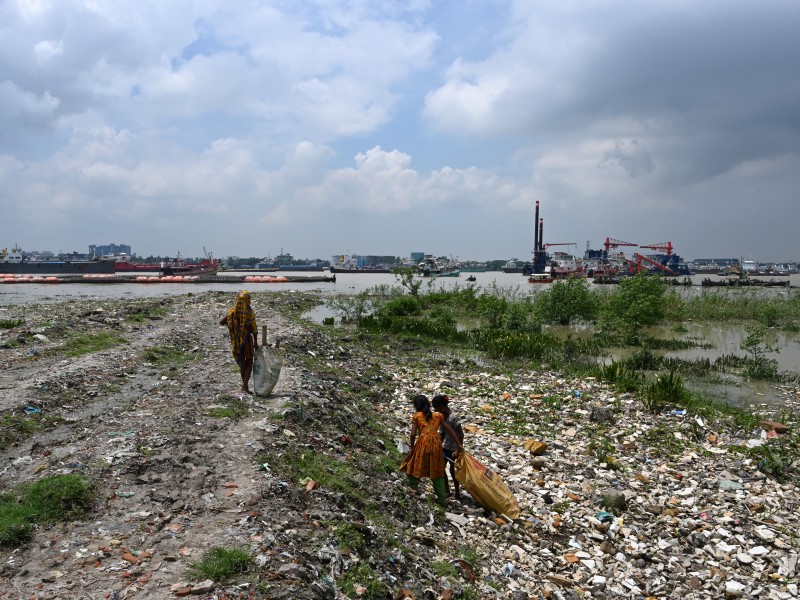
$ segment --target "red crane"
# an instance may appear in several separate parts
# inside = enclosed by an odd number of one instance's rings
[[[677,273],[668,267],[664,265],[645,256],[638,253],[634,253],[633,256],[637,259],[636,266],[637,272],[642,271],[645,267],[642,266],[642,262],[646,262],[650,264],[658,269],[663,271],[667,274],[673,276],[677,276]]]
[[[643,248],[664,251],[669,257],[672,253],[673,247],[670,241],[659,243],[648,245],[642,245],[639,247]]]
[[[622,241],[607,237],[604,244],[607,253],[610,248],[617,248],[621,246],[638,246],[638,244],[627,242]]]

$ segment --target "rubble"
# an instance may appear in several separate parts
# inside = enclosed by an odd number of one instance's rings
[[[25,323],[0,332],[0,412],[37,424],[33,433],[9,431],[0,464],[1,489],[49,475],[80,472],[98,483],[98,504],[90,519],[37,529],[32,541],[18,548],[0,548],[0,598],[349,598],[479,598],[483,599],[602,598],[797,598],[798,520],[797,464],[764,464],[765,450],[798,441],[795,416],[769,413],[756,430],[742,430],[731,420],[679,410],[650,415],[639,400],[595,380],[536,369],[484,366],[457,359],[450,360],[407,341],[371,346],[356,333],[329,332],[293,321],[281,311],[314,301],[296,293],[254,293],[255,310],[288,353],[275,394],[266,399],[236,396],[238,373],[230,357],[225,330],[214,325],[233,294],[211,292],[144,302],[98,300],[5,308],[3,318]],[[445,512],[435,508],[427,482],[416,497],[406,495],[399,471],[375,468],[374,458],[398,457],[406,452],[413,394],[447,393],[465,428],[465,449],[504,479],[521,506],[521,517],[512,521],[484,511],[463,491],[464,501],[451,500]],[[321,474],[306,472],[292,478],[281,458],[287,456],[330,456],[332,465],[350,465],[377,514],[367,513]],[[247,548],[254,558],[253,572],[226,581],[189,577],[189,568],[210,547]],[[113,332],[124,340],[112,346],[68,358],[66,346],[76,333]],[[248,414],[237,419],[210,416],[234,402],[246,403]],[[798,390],[786,390],[796,407]],[[356,398],[369,400],[368,415]]]

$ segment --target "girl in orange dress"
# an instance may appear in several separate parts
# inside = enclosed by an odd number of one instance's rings
[[[407,473],[411,490],[416,493],[421,477],[430,477],[439,504],[446,505],[445,479],[445,466],[441,439],[439,433],[440,426],[455,440],[460,439],[445,421],[444,416],[440,413],[432,411],[429,399],[423,395],[414,396],[413,402],[415,413],[412,418],[410,441],[411,450],[403,462],[400,468]],[[463,446],[458,442],[458,452],[463,451]]]

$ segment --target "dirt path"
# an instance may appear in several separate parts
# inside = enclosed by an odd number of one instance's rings
[[[42,531],[25,547],[3,556],[2,574],[9,576],[0,590],[0,597],[29,598],[175,597],[171,585],[184,582],[186,563],[211,546],[247,545],[263,508],[263,479],[254,478],[254,458],[263,447],[261,437],[278,429],[271,419],[298,390],[294,368],[287,365],[271,398],[246,398],[251,414],[240,421],[209,416],[209,411],[241,398],[238,373],[229,351],[227,331],[214,323],[227,306],[227,297],[206,296],[185,298],[186,306],[167,305],[163,315],[131,326],[124,305],[107,310],[102,303],[86,308],[51,307],[68,329],[117,331],[128,343],[68,360],[57,349],[61,342],[22,335],[26,342],[2,351],[2,411],[39,409],[54,424],[4,452],[0,479],[4,488],[50,474],[81,472],[102,482],[97,513],[90,521]],[[181,360],[190,358],[183,368],[146,362],[154,350],[174,350]],[[291,335],[279,314],[262,309],[259,316],[268,318],[272,337]],[[46,318],[47,307],[28,310],[20,308],[4,318],[23,318],[27,324]]]

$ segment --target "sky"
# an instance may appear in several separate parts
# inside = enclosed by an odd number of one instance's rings
[[[87,252],[89,244],[129,244],[139,256],[274,256],[284,251],[298,258],[329,258],[343,254],[409,255],[412,251],[471,260],[530,258],[534,243],[534,206],[538,200],[548,250],[583,253],[610,238],[641,246],[668,243],[684,258],[744,257],[761,261],[800,260],[800,34],[800,3],[795,0],[405,0],[220,1],[204,0],[0,0],[0,247]]]

